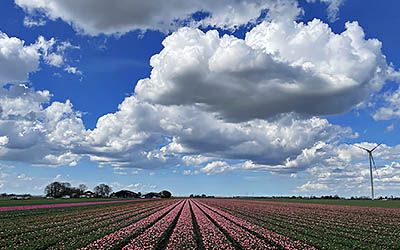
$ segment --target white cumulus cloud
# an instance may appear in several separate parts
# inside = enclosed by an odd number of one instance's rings
[[[326,190],[328,189],[328,186],[325,184],[317,183],[313,183],[309,181],[308,182],[298,187],[298,191],[303,192],[317,191]]]
[[[200,169],[200,171],[207,174],[207,175],[221,173],[226,171],[230,168],[229,164],[223,161],[214,161],[207,164],[207,165]]]
[[[29,75],[39,70],[39,66],[41,61],[51,66],[58,67],[64,66],[66,70],[72,67],[66,63],[65,53],[67,49],[79,48],[74,46],[67,42],[58,41],[53,38],[47,39],[42,36],[38,37],[35,43],[28,45],[22,40],[16,37],[10,37],[6,34],[0,31],[0,85],[8,83],[14,84],[28,81]],[[74,73],[80,72],[75,66]]]
[[[398,90],[392,92],[384,94],[383,101],[384,105],[383,106],[378,108],[373,115],[374,120],[387,120],[396,119],[400,118],[400,89],[396,89]]]
[[[257,19],[262,16],[263,12],[268,11],[269,18],[291,19],[295,18],[301,11],[297,6],[297,1],[291,0],[255,0],[247,1],[225,0],[214,1],[208,0],[199,1],[195,0],[149,0],[145,1],[135,0],[128,1],[88,0],[84,1],[74,0],[15,0],[15,3],[26,11],[28,15],[28,20],[32,20],[36,15],[43,15],[50,19],[54,20],[59,18],[68,23],[78,30],[90,35],[107,34],[119,34],[128,32],[134,30],[159,30],[165,32],[173,30],[185,23],[192,26],[210,26],[231,29],[250,23],[256,23]],[[201,20],[195,21],[191,15],[201,12],[205,15]],[[27,21],[28,25],[32,23]]]
[[[327,5],[328,7],[327,12],[329,21],[332,22],[338,21],[339,17],[338,18],[340,7],[344,4],[345,0],[307,0],[307,2],[314,3],[318,1]]]
[[[327,120],[315,117],[305,118],[292,114],[288,114],[273,120],[256,120],[238,123],[225,122],[213,114],[188,106],[168,106],[156,105],[139,101],[135,96],[126,98],[119,107],[119,111],[113,114],[108,114],[100,118],[95,129],[89,132],[84,151],[92,156],[93,160],[116,165],[143,166],[174,164],[182,163],[184,165],[200,165],[216,159],[248,159],[258,163],[265,163],[278,164],[289,158],[293,158],[302,153],[302,149],[311,147],[318,141],[334,142],[343,137],[352,137],[354,133],[348,128],[344,128],[330,124]],[[165,146],[157,150],[160,144]]]
[[[72,107],[72,105],[68,100],[64,103],[58,102],[49,103],[51,95],[48,91],[36,91],[32,88],[19,84],[21,85],[13,85],[8,88],[0,88],[0,138],[2,138],[2,145],[0,151],[0,159],[5,160],[27,162],[35,164],[54,165],[70,164],[79,160],[80,157],[70,151],[84,138],[85,129],[79,113],[75,112]]]
[[[26,81],[28,77],[29,73],[34,72],[38,70],[40,55],[35,45],[25,45],[25,42],[15,37],[10,37],[6,34],[0,31],[0,84],[8,83],[21,82]]]

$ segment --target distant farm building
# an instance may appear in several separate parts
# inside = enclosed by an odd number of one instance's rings
[[[153,192],[149,192],[151,193],[148,193],[142,196],[142,197],[147,198],[161,198],[161,197],[160,193]]]
[[[116,192],[111,195],[112,197],[121,198],[140,198],[141,194],[140,193],[136,193],[132,191],[126,190],[122,190],[117,192]]]

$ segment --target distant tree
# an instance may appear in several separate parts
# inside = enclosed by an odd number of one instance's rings
[[[82,195],[88,188],[85,184],[84,184],[80,184],[78,187],[79,190]]]
[[[72,197],[78,197],[79,195],[84,193],[84,191],[88,188],[83,184],[82,184],[77,188],[72,186],[70,183],[66,182],[62,183],[58,182],[53,182],[46,186],[45,191],[46,196],[50,197],[59,198],[63,196],[68,195]]]
[[[70,183],[66,182],[62,183],[61,183],[64,187],[65,188],[71,188],[72,186]]]
[[[167,191],[168,190],[164,190],[160,192],[161,199],[162,198],[171,198],[172,195],[171,192]]]
[[[101,197],[105,197],[110,196],[108,195],[112,192],[112,188],[109,186],[105,184],[101,184],[99,185],[94,188],[94,192],[97,196]]]
[[[62,196],[63,196],[65,189],[64,185],[61,183],[57,182],[53,182],[46,186],[45,191],[46,196],[51,197],[58,198]]]
[[[71,184],[67,182],[63,182],[65,183],[60,183],[61,185],[61,196],[65,195],[69,195],[71,187]]]

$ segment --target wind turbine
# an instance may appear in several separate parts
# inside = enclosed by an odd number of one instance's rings
[[[372,164],[377,172],[376,167],[375,161],[373,157],[372,152],[382,144],[378,144],[378,145],[371,149],[368,149],[360,146],[354,145],[356,147],[366,151],[368,153],[369,157],[370,170],[371,188],[371,195],[373,201],[374,199],[374,192],[373,179],[373,175]]]

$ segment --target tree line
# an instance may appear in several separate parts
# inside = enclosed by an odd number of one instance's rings
[[[53,182],[46,186],[44,191],[47,197],[60,198],[64,196],[79,197],[83,195],[89,194],[97,197],[107,197],[111,194],[112,190],[112,189],[109,185],[105,184],[100,184],[96,186],[93,190],[93,192],[89,191],[88,192],[88,188],[85,184],[81,184],[77,187],[73,187],[70,183],[66,182]]]
[[[93,191],[88,191],[88,187],[82,183],[77,187],[73,187],[70,183],[66,182],[53,182],[46,186],[44,190],[46,197],[59,198],[67,196],[74,198],[77,197],[84,197],[88,198],[95,197],[102,197],[125,198],[171,198],[172,196],[171,192],[164,190],[160,192],[150,192],[143,195],[140,192],[136,193],[129,190],[121,190],[112,194],[112,189],[109,185],[105,184],[100,184],[94,187]]]

